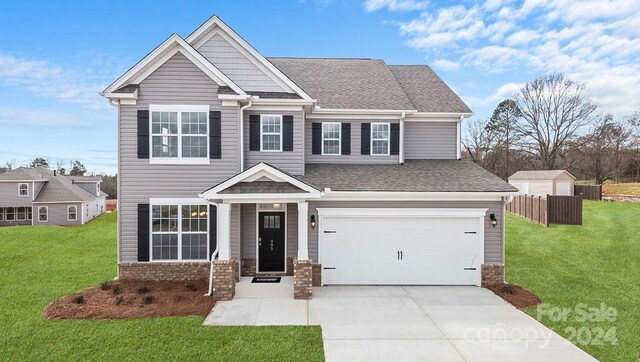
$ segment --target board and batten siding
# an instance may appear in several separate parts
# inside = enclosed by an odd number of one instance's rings
[[[405,121],[404,143],[405,159],[455,159],[457,155],[457,122],[417,122]]]
[[[34,189],[32,180],[27,182],[0,182],[0,207],[21,206],[31,206],[33,198],[33,193]],[[28,196],[19,196],[19,183],[26,183],[28,186]]]
[[[257,204],[242,204],[242,235],[241,239],[242,254],[241,258],[256,258],[256,244],[257,238],[256,234],[257,226]],[[297,203],[287,203],[287,210],[286,226],[287,234],[287,257],[296,257],[298,249],[298,227],[297,222],[298,218],[297,211]],[[276,212],[280,210],[272,210]]]
[[[501,201],[425,201],[421,202],[363,201],[314,201],[309,203],[309,215],[317,215],[317,208],[488,208],[485,219],[485,251],[484,253],[485,263],[504,263],[503,246],[503,234],[502,229],[504,225]],[[314,229],[308,228],[308,240],[309,256],[314,262],[318,262],[318,230],[320,229],[319,225]],[[491,213],[495,214],[498,224],[494,229],[489,218]]]
[[[250,109],[244,112],[244,149],[245,161],[244,168],[247,169],[260,162],[264,162],[281,169],[294,175],[302,175],[304,171],[304,166],[302,142],[302,111],[298,112],[251,111]],[[293,151],[272,152],[250,151],[250,115],[260,115],[262,114],[289,115],[293,116]]]
[[[119,261],[124,262],[137,262],[137,204],[148,204],[150,198],[197,198],[198,194],[239,172],[238,131],[237,127],[238,113],[237,108],[222,108],[217,95],[218,85],[181,54],[177,54],[160,67],[139,85],[139,97],[137,105],[121,105],[119,111],[119,179],[120,183],[119,196],[119,232],[120,248]],[[209,165],[150,165],[148,159],[137,159],[137,110],[149,110],[149,104],[178,105],[209,105],[211,110],[221,110],[221,139],[222,159],[211,159]]]
[[[285,91],[268,76],[228,42],[220,34],[216,34],[200,46],[197,50],[213,64],[229,77],[234,82],[246,91],[264,91],[283,92]]]
[[[376,155],[361,155],[361,127],[362,123],[399,123],[399,120],[344,120],[344,121],[328,119],[307,119],[305,126],[305,155],[306,163],[321,163],[344,164],[365,164],[369,163],[376,164],[390,164],[399,162],[399,155],[382,156]],[[351,155],[330,155],[312,154],[312,123],[339,122],[351,123]]]

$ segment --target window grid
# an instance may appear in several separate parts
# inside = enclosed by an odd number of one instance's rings
[[[282,151],[282,115],[261,115],[261,151],[266,151],[277,152]]]
[[[77,206],[75,206],[71,205],[73,206],[68,206],[68,221],[76,221],[77,219]]]
[[[152,158],[208,158],[208,112],[151,111],[151,136]]]
[[[153,205],[151,219],[151,238],[152,260],[208,260],[208,205],[175,205]]]
[[[27,217],[26,207],[18,207],[17,210],[17,220],[20,221],[24,221],[28,218]]]
[[[389,123],[371,123],[371,155],[389,155],[390,125]]]
[[[341,123],[336,123],[322,122],[322,155],[341,155]]]
[[[11,207],[7,207],[9,208],[6,208],[6,216],[5,220],[8,221],[15,221],[15,208]]]
[[[24,183],[21,183],[17,186],[19,186],[19,190],[18,192],[19,196],[28,196],[28,184]]]
[[[4,221],[4,208],[0,207],[0,221]]]
[[[48,222],[48,207],[44,206],[40,206],[38,209],[38,221],[43,222]]]

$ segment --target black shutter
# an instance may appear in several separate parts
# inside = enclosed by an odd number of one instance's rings
[[[211,255],[215,250],[217,246],[217,207],[213,205],[209,205],[209,239],[210,253],[208,256],[209,259]]]
[[[312,123],[312,154],[321,154],[322,148],[322,123]]]
[[[138,159],[149,159],[149,110],[137,110],[137,139]]]
[[[283,130],[282,151],[293,151],[293,116],[289,115],[283,115]]]
[[[343,122],[341,125],[341,154],[344,155],[350,155],[351,147],[351,123]]]
[[[249,151],[260,151],[260,115],[250,115],[250,122],[249,120],[250,125],[249,134],[250,142]]]
[[[209,155],[210,159],[221,159],[221,111],[210,111],[209,114],[209,132],[210,144]]]
[[[362,123],[361,126],[361,154],[364,155],[370,155],[370,148],[371,124],[369,123]]]
[[[390,125],[390,155],[398,155],[399,153],[399,124],[397,123],[393,123],[391,124]]]
[[[149,248],[150,238],[149,240],[150,227],[149,223],[150,221],[149,208],[149,204],[138,204],[138,262],[149,262]]]

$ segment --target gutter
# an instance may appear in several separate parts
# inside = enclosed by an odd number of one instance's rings
[[[400,119],[399,128],[399,162],[400,164],[404,164],[404,134],[405,122],[406,112],[402,112]]]
[[[250,97],[247,104],[239,108],[239,133],[240,143],[239,141],[240,149],[239,153],[240,155],[240,167],[239,172],[244,172],[244,134],[243,119],[244,111],[252,106],[252,100]]]

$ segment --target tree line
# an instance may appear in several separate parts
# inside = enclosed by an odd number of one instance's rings
[[[598,185],[606,180],[627,181],[640,181],[640,111],[618,120],[611,114],[600,112],[597,105],[586,95],[586,84],[572,81],[561,73],[543,76],[525,84],[514,97],[500,102],[488,120],[476,119],[470,122],[463,140],[463,157],[472,160],[505,180],[518,170],[535,170],[566,169],[578,179],[595,181]]]

